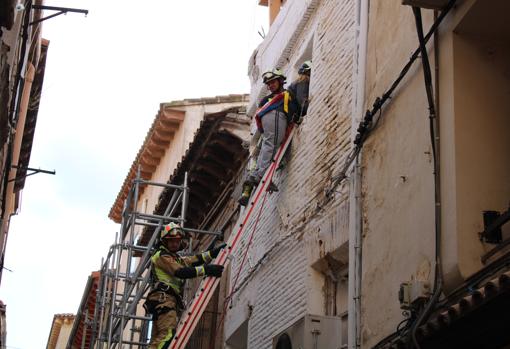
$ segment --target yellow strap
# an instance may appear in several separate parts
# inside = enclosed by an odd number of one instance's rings
[[[285,90],[284,95],[284,112],[287,113],[288,113],[289,109],[288,105],[290,96],[287,90],[286,92]]]

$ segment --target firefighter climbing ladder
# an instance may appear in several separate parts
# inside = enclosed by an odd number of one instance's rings
[[[276,153],[274,159],[251,198],[245,210],[245,214],[239,220],[236,226],[232,232],[227,242],[227,247],[223,249],[213,262],[225,266],[230,262],[230,257],[235,251],[243,235],[254,210],[259,200],[263,197],[282,158],[292,139],[294,132],[294,128],[290,125],[288,134],[285,140]],[[182,315],[177,328],[176,333],[170,345],[169,349],[184,349],[188,341],[213,294],[219,284],[220,278],[206,277],[202,281],[195,296],[191,304]]]
[[[140,316],[140,307],[150,287],[150,258],[162,227],[170,222],[177,222],[184,226],[189,193],[187,174],[182,185],[152,182],[141,179],[139,170],[125,201],[119,233],[117,234],[115,243],[111,246],[105,260],[101,262],[100,278],[96,296],[96,303],[92,320],[85,323],[92,332],[90,347],[99,348],[146,348],[148,344],[148,332],[150,316]],[[239,219],[227,242],[227,247],[222,250],[213,263],[226,266],[230,261],[230,256],[235,252],[255,209],[259,200],[263,197],[280,162],[293,137],[294,129],[290,127],[287,137],[276,153],[274,159],[251,198],[248,205]],[[206,277],[202,281],[190,305],[182,315],[174,338],[170,344],[171,349],[184,349],[219,283],[219,278]],[[174,191],[163,215],[155,215],[137,211],[141,186],[158,186]],[[146,246],[137,245],[136,237],[144,227],[150,229],[154,229],[150,239]],[[196,229],[184,228],[188,232],[220,236],[223,232],[214,232]]]

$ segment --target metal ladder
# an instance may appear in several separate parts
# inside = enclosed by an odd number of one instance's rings
[[[292,124],[288,130],[287,136],[275,155],[273,161],[265,173],[260,183],[255,191],[252,195],[243,215],[239,219],[228,240],[226,248],[222,249],[220,253],[212,263],[222,265],[226,267],[230,262],[232,253],[236,251],[238,243],[243,235],[258,202],[267,190],[272,178],[292,139],[295,130]],[[177,326],[176,333],[169,346],[170,349],[184,349],[189,339],[220,282],[220,278],[210,277],[205,277],[201,282],[191,304],[183,313]]]

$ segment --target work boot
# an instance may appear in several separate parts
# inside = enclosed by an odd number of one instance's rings
[[[246,181],[243,185],[242,195],[241,196],[238,200],[238,203],[242,206],[246,206],[248,203],[254,186],[255,185],[251,182]]]
[[[266,190],[267,191],[271,194],[274,192],[278,192],[279,190],[276,184],[275,185],[273,181],[271,181]]]
[[[285,156],[281,159],[279,164],[277,168],[276,167],[276,171],[279,171],[285,168],[287,164],[288,161],[285,155],[283,155]]]

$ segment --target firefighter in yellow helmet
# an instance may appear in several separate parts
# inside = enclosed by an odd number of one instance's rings
[[[170,223],[163,228],[160,234],[160,244],[156,251],[151,258],[151,270],[153,282],[152,288],[148,295],[144,306],[147,312],[152,315],[153,320],[150,349],[167,349],[174,335],[177,324],[178,315],[184,308],[182,297],[185,279],[206,276],[221,277],[224,267],[221,265],[209,264],[218,254],[225,244],[194,256],[182,257],[177,254],[183,247],[184,232],[178,223]]]

